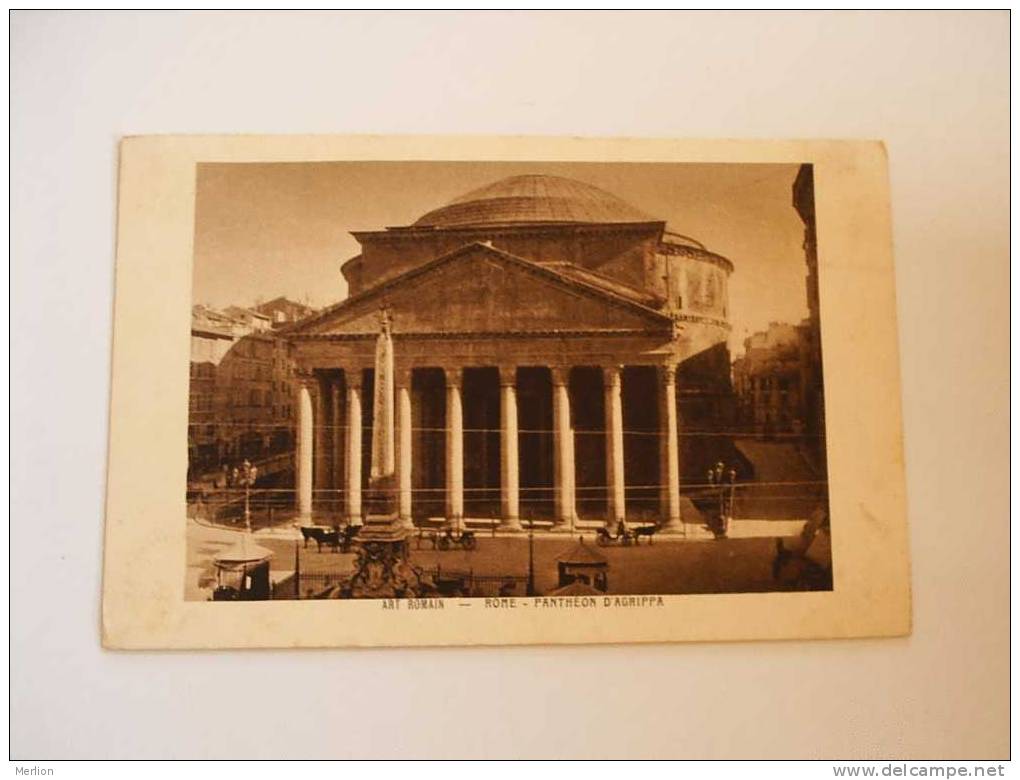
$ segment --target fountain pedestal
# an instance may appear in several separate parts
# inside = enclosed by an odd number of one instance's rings
[[[366,494],[367,514],[356,539],[355,573],[351,579],[350,594],[351,598],[411,598],[419,595],[420,585],[417,574],[408,561],[408,550],[407,530],[403,527],[396,510],[396,480],[392,474],[369,481],[370,485]]]

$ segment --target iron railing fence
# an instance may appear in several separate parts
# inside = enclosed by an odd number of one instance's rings
[[[687,522],[698,520],[689,508],[696,509],[704,523],[721,516],[734,520],[755,519],[806,519],[816,507],[827,500],[828,486],[825,480],[811,481],[737,482],[720,484],[702,483],[681,484],[680,494]],[[188,515],[203,521],[231,526],[243,525],[244,519],[245,495],[244,488],[225,488],[204,491],[188,498]],[[258,529],[292,522],[296,512],[296,497],[293,487],[277,488],[251,488],[248,499],[253,528]],[[626,494],[627,519],[641,523],[659,523],[662,518],[664,484],[627,485]],[[497,487],[465,487],[465,515],[471,520],[499,522],[501,509]],[[555,489],[547,486],[520,488],[520,515],[524,522],[553,520]],[[416,525],[429,526],[444,515],[446,487],[412,488],[413,519]],[[575,503],[580,521],[604,521],[608,516],[608,487],[600,485],[575,487]],[[323,488],[313,490],[313,505],[316,515],[329,519],[329,524],[343,525],[345,521],[346,490]]]
[[[419,577],[433,587],[436,595],[444,597],[484,597],[523,596],[527,594],[528,577],[523,574],[478,574],[472,569],[447,568],[438,565],[430,567],[415,567]],[[301,572],[299,568],[289,582],[281,583],[274,591],[274,599],[312,599],[330,596],[343,591],[354,571],[348,568],[338,568],[330,571]]]

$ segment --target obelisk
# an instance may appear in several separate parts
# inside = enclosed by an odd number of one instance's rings
[[[374,394],[374,416],[370,476],[371,480],[380,480],[395,475],[395,446],[394,379],[394,358],[390,319],[388,311],[384,309],[380,312],[380,332],[376,340]]]
[[[408,565],[407,532],[400,522],[396,507],[394,356],[390,316],[384,309],[380,314],[380,332],[376,341],[371,468],[366,498],[367,516],[356,537],[355,571],[350,581],[349,596],[356,598],[410,597],[416,594],[420,583],[414,568]]]
[[[383,519],[388,520],[396,517],[395,428],[395,400],[394,353],[389,312],[384,309],[380,311],[380,331],[376,341],[373,403],[374,417],[373,422],[370,473],[366,499],[369,518],[374,518],[377,527]]]

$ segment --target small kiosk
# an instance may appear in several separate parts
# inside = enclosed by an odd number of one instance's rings
[[[598,596],[603,594],[603,592],[580,581],[575,581],[567,585],[556,589],[546,594],[546,596],[557,597]]]
[[[583,584],[599,592],[606,592],[608,588],[608,561],[605,556],[593,547],[586,545],[580,536],[578,544],[556,557],[559,579],[559,589],[575,583]]]
[[[237,544],[216,556],[213,561],[216,572],[216,587],[211,598],[215,601],[226,600],[267,600],[271,598],[270,567],[271,551],[256,544],[246,533]]]

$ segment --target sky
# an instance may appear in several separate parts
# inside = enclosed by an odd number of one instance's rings
[[[709,250],[728,257],[736,267],[730,279],[731,350],[741,353],[743,339],[774,321],[796,323],[807,316],[802,223],[792,205],[792,186],[799,166],[788,164],[410,162],[316,162],[308,163],[200,163],[197,174],[194,258],[194,302],[213,306],[250,305],[282,295],[320,307],[338,302],[348,295],[339,265],[361,251],[350,232],[408,225],[427,212],[471,190],[512,175],[549,174],[573,178],[605,189],[655,218],[666,220],[668,229],[699,239]]]

